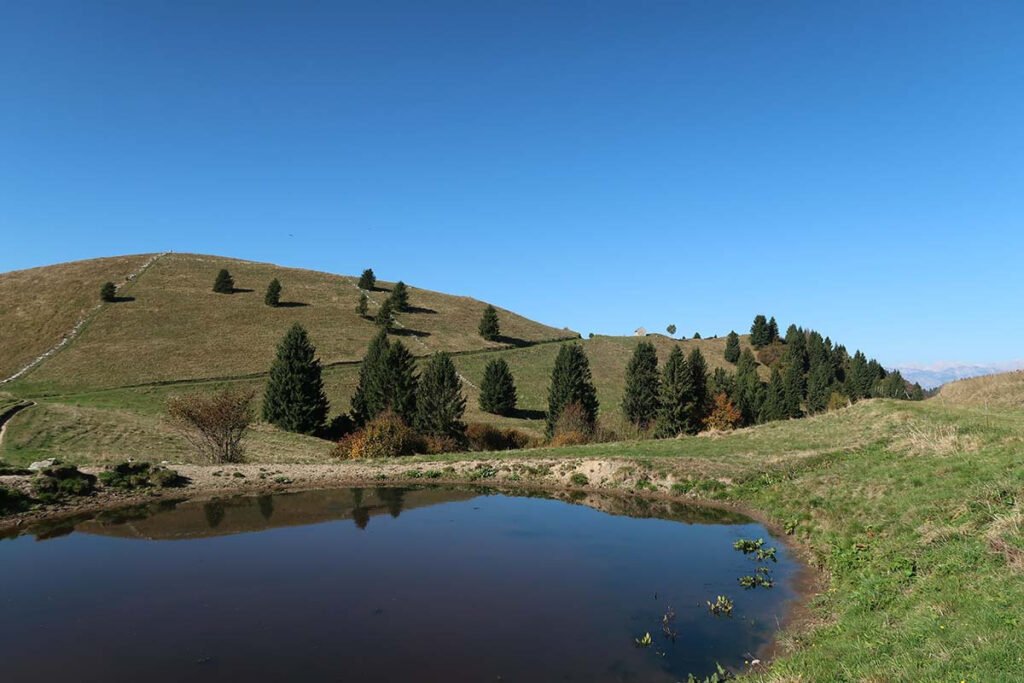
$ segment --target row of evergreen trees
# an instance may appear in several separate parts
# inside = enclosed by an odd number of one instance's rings
[[[679,346],[674,346],[663,369],[659,371],[656,349],[651,342],[643,341],[637,347],[626,369],[626,384],[622,405],[623,412],[627,420],[643,431],[655,426],[655,435],[668,437],[684,433],[697,433],[702,427],[710,407],[706,361],[699,349],[693,349],[687,357]]]

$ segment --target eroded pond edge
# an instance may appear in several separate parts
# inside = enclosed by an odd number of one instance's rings
[[[175,469],[191,480],[182,488],[156,489],[129,492],[113,489],[100,489],[93,495],[0,518],[0,538],[30,533],[35,526],[72,524],[97,514],[147,504],[187,500],[200,502],[227,497],[278,494],[355,487],[467,487],[486,492],[520,495],[536,492],[566,503],[586,505],[578,496],[590,494],[629,500],[683,504],[738,513],[759,524],[790,551],[798,567],[789,584],[795,596],[786,602],[781,619],[771,638],[753,654],[762,664],[748,671],[763,673],[773,660],[796,650],[783,644],[779,636],[804,636],[822,624],[822,616],[814,613],[811,600],[828,588],[828,575],[820,567],[810,547],[799,538],[786,533],[783,525],[752,505],[741,502],[714,500],[670,491],[627,488],[623,476],[611,476],[578,485],[565,476],[566,460],[525,459],[500,461],[467,459],[463,461],[367,462],[320,465],[272,464],[206,465],[173,465]],[[613,472],[645,466],[642,462],[626,459],[585,460],[573,463],[576,470],[582,465]],[[512,481],[498,477],[493,466],[512,462],[540,473],[536,478]],[[0,484],[26,489],[29,477],[0,477]],[[436,478],[424,478],[422,472],[437,472],[440,466],[453,471]],[[82,467],[83,471],[98,473],[102,468]],[[561,475],[551,472],[556,467],[562,470]]]

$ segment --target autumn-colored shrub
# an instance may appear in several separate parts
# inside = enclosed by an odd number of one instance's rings
[[[849,398],[840,392],[834,390],[829,397],[826,409],[829,411],[838,410],[849,406],[850,402]]]
[[[555,434],[548,444],[553,447],[559,447],[589,444],[591,440],[591,435],[577,431],[562,431]]]
[[[409,455],[426,452],[427,446],[423,439],[397,415],[389,410],[372,419],[363,429],[347,436],[338,442],[334,453],[336,457],[347,459],[382,458]]]
[[[728,431],[736,428],[742,424],[742,415],[730,400],[726,394],[723,392],[715,395],[712,410],[705,422],[706,427],[713,430],[724,431]]]
[[[535,445],[535,439],[526,433],[513,429],[502,429],[483,423],[472,423],[467,426],[466,434],[470,449],[476,451],[500,451],[526,448]]]
[[[452,436],[442,435],[428,435],[423,438],[423,444],[425,452],[432,455],[438,454],[458,452],[466,450],[466,446],[465,442]]]

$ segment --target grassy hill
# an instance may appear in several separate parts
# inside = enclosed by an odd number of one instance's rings
[[[277,342],[292,322],[301,322],[309,331],[325,366],[324,380],[333,416],[348,411],[358,377],[360,359],[377,328],[354,312],[358,297],[356,278],[202,255],[166,254],[79,262],[8,275],[8,297],[27,302],[18,310],[27,334],[49,320],[45,304],[57,293],[75,290],[80,300],[61,321],[51,320],[53,335],[11,346],[37,355],[62,336],[58,321],[71,328],[84,316],[86,321],[74,339],[19,379],[3,386],[13,396],[36,400],[38,405],[11,420],[0,455],[17,463],[52,456],[74,461],[113,461],[124,457],[186,459],[189,446],[162,419],[168,396],[193,391],[211,391],[229,384],[262,391]],[[402,339],[416,356],[425,357],[438,349],[454,352],[468,404],[466,419],[541,433],[550,375],[561,339],[576,338],[576,332],[546,326],[499,308],[503,338],[497,342],[485,342],[475,331],[485,303],[409,286],[412,310],[400,316],[395,338]],[[581,342],[589,358],[606,426],[619,427],[625,368],[640,338],[599,336]],[[515,375],[520,401],[517,416],[499,417],[478,411],[479,388],[488,360],[505,357]],[[316,459],[327,451],[322,441],[258,428],[250,448],[252,459]],[[732,366],[724,361],[725,338],[678,341],[659,335],[650,335],[663,362],[674,345],[702,350],[710,368]],[[113,277],[111,267],[131,274],[148,264],[143,273],[119,288],[120,302],[97,306],[99,284]],[[238,291],[229,296],[212,292],[212,281],[221,267],[231,271]],[[272,309],[263,303],[263,289],[273,277],[282,281],[284,306]],[[371,313],[387,296],[391,283],[380,283],[371,296]],[[8,366],[16,366],[27,354],[8,357],[0,350]],[[33,300],[35,288],[51,294]]]
[[[960,380],[943,385],[936,397],[937,401],[965,407],[986,408],[1024,408],[1024,371],[1011,372]]]

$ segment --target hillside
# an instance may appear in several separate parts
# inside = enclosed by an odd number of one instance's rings
[[[358,361],[377,328],[354,311],[358,300],[357,278],[217,257],[186,254],[169,254],[159,257],[144,274],[118,291],[126,301],[101,306],[89,319],[76,339],[18,382],[24,391],[66,390],[120,386],[211,377],[229,377],[264,372],[269,366],[277,343],[291,323],[299,322],[308,329],[325,364]],[[19,302],[17,308],[4,312],[1,321],[0,367],[14,368],[55,343],[88,310],[96,306],[101,283],[146,261],[146,255],[75,263],[0,275],[3,301]],[[498,343],[486,342],[475,331],[485,303],[470,298],[443,294],[410,286],[411,311],[400,316],[401,333],[418,356],[439,350],[456,351],[478,350],[576,336],[574,332],[552,328],[499,308],[505,339]],[[211,291],[214,276],[224,267],[233,275],[237,291],[229,296]],[[271,308],[263,303],[264,290],[272,278],[279,278],[284,288],[281,307]],[[371,296],[370,314],[386,297],[390,284],[381,282]],[[58,303],[59,317],[50,310]]]
[[[1015,409],[1024,408],[1024,371],[1017,371],[960,380],[943,385],[933,401],[961,406],[981,408],[1008,408]]]
[[[97,308],[99,289],[104,282],[125,283],[125,279],[140,269],[149,259],[151,255],[135,255],[88,260],[4,273],[0,273],[0,380],[10,377],[60,341],[87,314]]]

